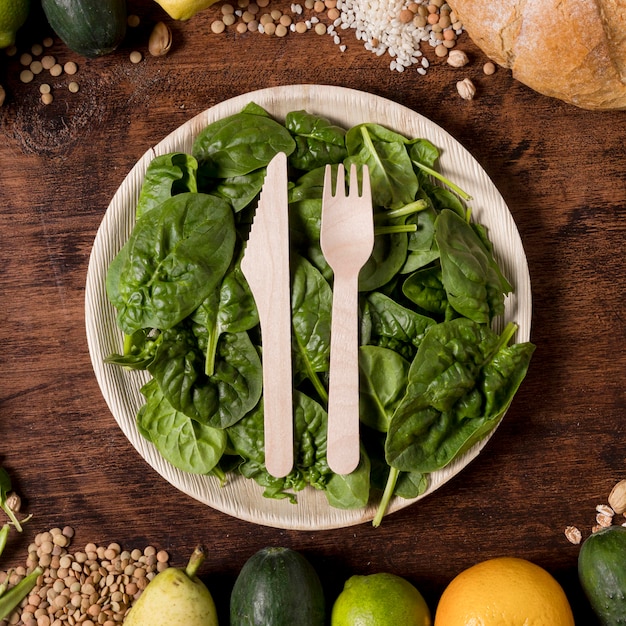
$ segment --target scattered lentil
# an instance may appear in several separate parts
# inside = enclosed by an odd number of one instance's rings
[[[64,64],[63,68],[66,74],[71,75],[75,75],[78,70],[78,68],[75,62],[71,61],[69,61]]]
[[[45,83],[42,83],[39,88],[41,94],[51,93],[51,88],[49,84]]]
[[[483,71],[485,75],[492,75],[496,72],[496,67],[494,63],[492,62],[486,62],[483,67]]]
[[[29,66],[33,60],[33,58],[31,54],[27,53],[23,53],[20,57],[20,63],[24,66]]]
[[[73,554],[67,551],[75,532],[69,527],[38,534],[28,550],[27,566],[15,568],[10,584],[14,585],[37,565],[43,567],[44,571],[36,586],[9,620],[0,621],[0,626],[6,626],[11,624],[61,626],[117,626],[121,625],[130,607],[157,573],[169,567],[169,554],[164,550],[158,550],[153,546],[148,546],[143,550],[125,551],[116,542],[106,546],[86,545],[83,551],[78,551]],[[46,551],[51,542],[57,550],[57,568],[41,563],[50,556]],[[0,572],[0,583],[7,579],[9,572]]]
[[[77,82],[73,81],[72,81],[68,84],[68,88],[71,93],[77,93],[79,90],[79,86]]]
[[[127,17],[127,25],[132,28],[135,28],[139,26],[140,22],[140,18],[138,15],[132,14]]]
[[[21,82],[26,83],[30,83],[34,79],[34,75],[32,71],[29,69],[25,69],[27,70],[22,70],[20,74],[20,78]]]
[[[53,77],[57,77],[61,75],[63,72],[63,68],[59,63],[55,63],[50,69],[49,72]]]
[[[142,61],[143,57],[142,53],[139,51],[132,51],[129,56],[131,63],[136,64],[140,63]]]
[[[36,75],[40,74],[43,70],[43,66],[41,62],[38,60],[36,60],[31,63],[29,67],[35,76]]]
[[[47,37],[43,39],[42,44],[45,47],[43,48],[48,48],[52,46],[54,42],[52,37]]]
[[[43,68],[47,70],[48,70],[52,67],[53,67],[56,62],[55,57],[50,55],[46,55],[41,58],[41,63]]]
[[[44,105],[48,105],[52,103],[53,101],[53,95],[50,93],[43,93],[41,96],[41,100]]]

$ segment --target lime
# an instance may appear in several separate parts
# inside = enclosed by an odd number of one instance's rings
[[[15,43],[15,37],[18,30],[26,21],[29,13],[30,5],[29,0],[0,0],[0,49],[8,47]]]
[[[341,593],[336,600],[332,609],[331,626],[431,626],[432,622],[429,609],[424,599],[417,589],[404,578],[390,573],[378,573],[365,576],[353,576],[347,580]]]

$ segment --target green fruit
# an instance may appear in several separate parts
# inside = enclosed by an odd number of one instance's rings
[[[298,552],[282,547],[269,547],[261,550],[252,556],[244,565],[236,581],[232,592],[230,606],[230,626],[323,626],[325,622],[325,602],[320,580],[312,565]]]
[[[124,620],[124,626],[218,626],[218,620],[214,601],[208,589],[195,574],[204,560],[204,553],[198,548],[193,553],[185,570],[171,567],[159,573],[147,586]]]
[[[417,589],[405,579],[396,575],[382,572],[366,576],[353,576],[347,580],[343,590],[334,603],[331,618],[331,626],[431,626],[432,622],[430,611],[424,599]]]
[[[578,570],[580,583],[593,609],[603,626],[617,626],[626,624],[626,527],[614,525],[600,530],[587,537],[580,550],[578,562]]]
[[[125,36],[127,21],[126,0],[42,0],[42,6],[50,26],[70,49],[86,57],[95,57],[107,54],[116,49]]]
[[[28,17],[30,8],[30,4],[29,0],[0,0],[0,49],[8,47],[14,44],[16,34],[20,27],[24,25]]]

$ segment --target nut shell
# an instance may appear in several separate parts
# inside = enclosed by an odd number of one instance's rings
[[[609,504],[615,513],[620,514],[626,512],[626,479],[625,479],[618,482],[613,488],[608,498]]]
[[[151,55],[157,57],[166,55],[170,51],[172,43],[172,34],[170,28],[163,22],[158,22],[153,29],[149,39],[148,48]]]

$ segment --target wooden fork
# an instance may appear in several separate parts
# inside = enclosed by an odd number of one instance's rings
[[[359,195],[356,164],[351,164],[349,180],[349,194],[345,193],[345,167],[340,164],[337,171],[337,184],[334,194],[332,189],[331,166],[326,167],[323,192],[320,244],[324,255],[334,273],[331,332],[328,415],[327,456],[329,467],[337,474],[347,474],[356,469],[360,459],[359,414],[358,321],[358,278],[360,270],[370,257],[374,243],[373,214],[368,167],[364,165],[362,171],[362,191]]]

